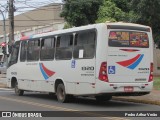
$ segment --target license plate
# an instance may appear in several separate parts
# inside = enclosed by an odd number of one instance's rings
[[[124,87],[124,92],[133,92],[134,88],[131,86],[128,86]]]

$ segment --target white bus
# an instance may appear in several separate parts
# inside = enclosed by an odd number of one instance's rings
[[[9,87],[15,88],[15,93],[18,95],[23,95],[24,91],[35,91],[52,93],[56,94],[58,101],[65,102],[74,96],[93,96],[100,101],[110,100],[114,96],[138,96],[148,94],[152,90],[153,82],[153,41],[151,27],[129,23],[101,23],[99,24],[90,25],[62,30],[30,36],[15,42],[12,52],[7,71],[7,82]]]

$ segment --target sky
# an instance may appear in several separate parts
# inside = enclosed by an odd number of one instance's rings
[[[53,3],[62,3],[62,0],[14,0],[15,12],[14,14],[16,15],[21,14],[30,10],[32,10],[48,4]],[[5,11],[5,9],[7,6],[7,1],[10,1],[8,0],[0,0],[0,9],[3,13],[5,17],[5,19],[8,18],[8,12],[7,8]],[[0,12],[0,20],[2,20],[2,16]]]

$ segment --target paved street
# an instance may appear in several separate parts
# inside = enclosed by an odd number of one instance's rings
[[[102,119],[115,120],[120,119],[118,120],[132,119],[136,119],[133,117],[127,117],[123,118],[117,117],[119,118],[110,117],[106,117],[105,113],[107,113],[110,111],[158,111],[160,110],[160,106],[156,105],[143,104],[139,103],[127,102],[115,100],[111,100],[110,102],[97,103],[95,99],[91,98],[76,98],[73,102],[69,103],[59,103],[56,98],[56,96],[50,96],[46,93],[30,92],[26,92],[25,91],[24,96],[19,96],[15,95],[14,90],[15,89],[3,88],[3,84],[5,84],[6,77],[4,79],[2,75],[0,79],[0,84],[2,85],[0,89],[0,111],[62,111],[57,113],[53,112],[52,115],[55,114],[55,116],[62,116],[62,114],[67,114],[61,112],[66,111],[72,111],[70,116],[72,116],[71,118],[67,117],[53,117],[59,120],[63,119],[68,120],[66,119],[70,120],[75,119],[74,116],[82,116],[80,117],[76,117],[76,119],[81,120],[86,120],[85,115],[87,118],[87,120],[91,119],[93,120]],[[148,119],[158,120],[158,118],[151,118],[151,117]],[[52,118],[48,117],[44,119],[50,120]],[[75,113],[75,111],[80,111],[80,113]],[[139,120],[143,119],[145,118],[140,117]],[[39,118],[38,118],[38,119],[42,120]],[[94,118],[97,117],[99,118]]]
[[[94,111],[159,111],[160,110],[160,106],[144,104],[127,102],[115,101],[113,100],[109,102],[98,103],[93,99],[81,98],[77,98],[71,103],[58,103],[55,96],[49,96],[49,95],[45,93],[26,92],[25,91],[24,96],[17,96],[14,94],[14,90],[6,88],[0,88],[0,111],[83,111],[83,112],[79,113],[82,114],[79,116],[86,116],[86,114],[84,111],[90,111],[89,112],[89,114],[87,112],[87,116],[90,115],[96,116]],[[100,116],[102,116],[105,114],[102,112],[103,113],[99,114],[101,112],[97,112],[97,114],[99,117],[98,119],[114,119],[109,117],[105,118],[100,118]],[[128,119],[128,118],[118,118],[121,119]],[[133,119],[134,118],[130,118],[129,119]],[[74,112],[72,113],[75,114]]]

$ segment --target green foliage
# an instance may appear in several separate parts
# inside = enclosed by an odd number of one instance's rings
[[[69,23],[65,23],[63,30],[64,29],[72,28],[72,27]]]
[[[159,90],[160,90],[160,78],[154,78],[154,82],[153,83],[154,89]]]
[[[66,4],[64,6],[62,14],[61,12],[61,17],[64,17],[65,19],[70,25],[75,26],[79,26],[84,25],[91,24],[95,23],[95,21],[97,18],[97,12],[99,8],[99,7],[102,3],[103,0],[67,0]]]
[[[140,16],[138,17],[137,18],[136,23],[138,23],[150,26],[151,27],[152,27],[154,37],[155,41],[160,40],[160,23],[159,25],[160,19],[160,10],[159,8],[160,4],[160,0],[132,0],[131,3],[131,8],[137,16]]]
[[[104,0],[103,5],[102,4],[98,12],[98,18],[97,22],[101,22],[110,21],[114,22],[117,21],[128,21],[128,19],[131,14],[130,12],[130,14],[128,13],[129,11],[128,12],[129,6],[127,0]]]
[[[78,26],[90,24],[94,24],[96,22],[94,21],[98,22],[113,21],[111,22],[120,21],[129,22],[142,24],[145,25],[151,26],[153,31],[153,34],[155,42],[160,41],[160,10],[159,8],[160,4],[160,0],[67,0],[66,4],[64,6],[63,11],[60,15],[65,18],[65,19],[69,25],[69,27],[74,26]]]
[[[130,11],[130,1],[132,0],[111,0],[112,2],[116,4],[116,6],[124,12],[126,12],[126,13]]]

